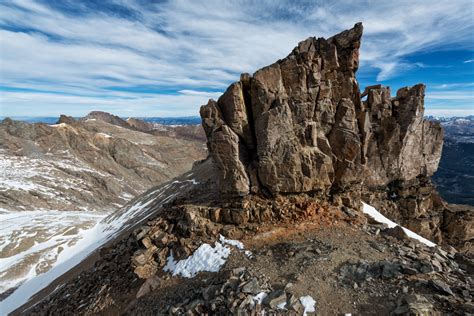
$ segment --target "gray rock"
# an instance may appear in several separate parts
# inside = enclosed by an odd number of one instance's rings
[[[402,272],[405,274],[411,275],[415,275],[419,273],[419,271],[415,268],[408,265],[402,265]]]
[[[422,273],[430,273],[434,272],[434,269],[430,262],[422,262],[419,268],[419,271]]]
[[[449,286],[444,282],[440,280],[430,280],[430,285],[435,289],[441,293],[454,296],[454,294]]]
[[[261,287],[260,287],[257,279],[256,278],[252,278],[242,287],[241,291],[244,293],[253,294],[255,295],[261,292]]]
[[[416,294],[412,294],[405,297],[405,300],[407,304],[408,310],[411,315],[433,315],[435,311],[434,307],[424,296]]]
[[[269,307],[273,309],[277,307],[280,304],[285,303],[287,302],[287,298],[286,293],[282,290],[275,290],[277,291],[270,292],[263,302],[264,305]]]
[[[432,259],[431,261],[431,265],[432,265],[435,272],[439,272],[443,270],[443,267],[441,263],[436,259]]]
[[[400,275],[401,267],[402,266],[398,263],[386,262],[382,264],[382,275],[381,273],[382,278],[384,278],[388,279],[393,278],[399,275]]]

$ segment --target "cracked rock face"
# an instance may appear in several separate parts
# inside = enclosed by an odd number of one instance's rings
[[[443,142],[443,131],[440,124],[423,119],[424,107],[424,85],[419,84],[409,88],[403,88],[398,91],[396,98],[390,98],[390,88],[378,86],[368,87],[365,92],[368,96],[359,115],[359,120],[362,133],[363,153],[363,161],[366,161],[365,172],[366,176],[365,181],[368,186],[379,186],[395,180],[409,181],[420,176],[431,176],[437,169],[441,154]]]
[[[423,120],[424,85],[418,85],[398,90],[396,97],[391,98],[389,88],[378,86],[370,86],[361,95],[355,75],[359,62],[359,51],[363,27],[359,23],[352,28],[328,39],[311,37],[300,43],[287,57],[257,71],[253,75],[243,74],[238,82],[232,84],[217,101],[211,100],[200,111],[210,153],[216,167],[220,191],[223,196],[242,196],[260,192],[272,195],[284,193],[318,192],[327,193],[348,188],[363,183],[368,187],[382,187],[396,180],[407,181],[422,176],[430,176],[436,171],[441,153],[443,132],[439,124]],[[366,95],[368,100],[361,101]]]

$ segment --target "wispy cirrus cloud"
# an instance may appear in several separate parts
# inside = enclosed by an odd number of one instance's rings
[[[363,1],[355,3],[351,1],[306,1],[295,3],[291,1],[176,1],[144,2],[137,0],[103,1],[99,2],[12,0],[0,3],[0,77],[2,105],[0,115],[21,115],[39,112],[56,115],[62,112],[79,116],[92,109],[108,109],[122,115],[193,115],[208,98],[215,97],[242,72],[251,72],[288,54],[297,42],[311,36],[330,36],[362,20],[365,29],[361,57],[361,71],[372,70],[374,82],[387,80],[420,66],[406,58],[414,53],[455,48],[472,50],[472,0],[438,1],[427,6],[425,1]]]

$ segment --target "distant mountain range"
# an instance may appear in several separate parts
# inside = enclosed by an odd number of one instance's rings
[[[162,124],[163,125],[196,125],[201,123],[200,117],[196,116],[189,116],[187,117],[134,117],[134,118],[142,120],[146,122]],[[14,117],[8,117],[13,120],[26,122],[29,123],[36,123],[55,124],[59,118],[57,116],[51,117],[48,116],[44,117],[17,116],[16,116]],[[0,120],[7,118],[0,115]],[[73,117],[74,119],[78,120],[82,117]],[[126,120],[128,117],[121,117],[121,119]]]
[[[112,114],[94,111],[82,118],[75,119],[63,115],[59,118],[34,118],[48,123],[29,123],[7,119],[0,121],[0,298],[23,281],[48,270],[63,258],[70,247],[84,237],[82,233],[93,226],[106,215],[119,209],[134,197],[189,170],[195,161],[203,159],[207,156],[204,131],[200,125],[168,125],[134,119],[123,120]],[[175,122],[190,122],[185,120]]]
[[[442,125],[445,131],[445,137],[442,155],[438,170],[432,178],[436,185],[442,197],[450,203],[465,204],[474,205],[474,116],[469,116],[465,117],[455,117],[449,118],[429,117],[429,119],[439,121]]]

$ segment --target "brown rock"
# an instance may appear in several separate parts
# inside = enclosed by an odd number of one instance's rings
[[[394,237],[400,240],[408,239],[408,237],[404,230],[399,226],[397,224],[397,226],[385,230],[385,233],[390,236]]]
[[[144,282],[138,291],[136,295],[136,298],[139,298],[146,295],[152,291],[159,287],[159,278],[155,275],[153,275]]]
[[[263,304],[273,309],[277,307],[279,305],[283,303],[286,303],[287,299],[286,294],[284,291],[280,290],[276,290],[268,294],[268,296],[263,300]]]
[[[234,196],[248,195],[250,187],[250,182],[243,163],[240,157],[245,153],[241,152],[243,146],[240,142],[239,137],[229,126],[224,123],[223,116],[216,102],[212,100],[205,106],[201,107],[201,116],[203,120],[203,124],[208,140],[208,147],[212,158],[216,166],[221,193],[225,195]]]
[[[323,192],[333,192],[347,189],[362,183],[369,187],[385,186],[394,181],[408,181],[421,176],[430,176],[436,170],[441,152],[443,132],[439,124],[424,121],[423,116],[424,85],[399,90],[395,98],[390,97],[390,89],[379,85],[366,88],[363,94],[368,96],[367,101],[361,102],[359,88],[355,75],[358,65],[358,53],[362,32],[362,24],[356,24],[353,28],[328,39],[311,37],[300,43],[287,57],[257,71],[251,76],[247,74],[241,76],[241,80],[232,84],[217,102],[211,100],[201,108],[201,114],[211,156],[217,168],[220,192],[224,195],[239,196],[261,192],[276,195],[280,193]]]
[[[134,273],[138,275],[137,276],[143,279],[147,279],[153,277],[156,273],[158,270],[158,268],[156,264],[152,263],[148,264],[144,264],[146,265],[137,266],[134,270]]]

